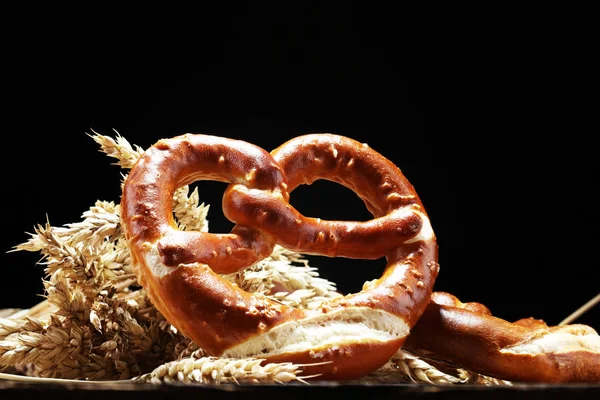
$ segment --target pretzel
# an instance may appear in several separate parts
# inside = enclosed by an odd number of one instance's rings
[[[142,155],[125,180],[121,202],[121,218],[137,278],[157,308],[171,324],[210,354],[223,357],[257,357],[269,362],[292,362],[305,365],[304,372],[309,375],[318,374],[321,379],[357,379],[379,369],[399,349],[427,305],[439,268],[437,243],[426,212],[413,187],[394,164],[369,147],[351,139],[331,134],[304,135],[291,140],[269,153],[247,142],[201,134],[186,134],[157,142]],[[246,292],[222,278],[219,274],[241,269],[269,255],[275,243],[300,252],[336,257],[359,258],[387,257],[387,265],[381,277],[365,284],[360,292],[323,302],[317,309],[296,309],[271,300],[263,295]],[[177,187],[204,179],[230,182],[223,196],[223,212],[235,225],[230,234],[219,234],[179,231],[172,215],[172,196]],[[300,184],[309,184],[318,179],[330,179],[354,190],[374,216],[372,221],[328,221],[303,216],[289,204],[289,193]]]
[[[600,337],[594,329],[586,325],[576,324],[557,326],[549,326],[542,320],[531,318],[524,318],[512,323],[494,316],[487,307],[480,303],[472,302],[463,303],[454,295],[444,292],[433,292],[430,303],[414,328],[405,344],[405,349],[456,365],[481,374],[515,382],[600,382]]]

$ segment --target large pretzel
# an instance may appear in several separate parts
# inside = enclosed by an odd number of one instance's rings
[[[354,379],[373,372],[387,362],[401,346],[427,305],[438,270],[436,239],[423,206],[414,189],[395,165],[374,150],[349,138],[330,134],[305,135],[287,142],[271,154],[247,142],[207,135],[188,134],[158,141],[142,155],[127,177],[123,190],[121,215],[136,274],[157,308],[174,326],[212,355],[263,358],[267,361],[309,364],[305,369],[306,374],[321,374],[321,379]],[[305,253],[357,258],[387,257],[387,265],[381,277],[365,284],[362,291],[325,302],[316,310],[295,309],[243,290],[221,278],[218,274],[242,269],[270,254],[274,243]],[[223,209],[227,218],[237,224],[229,235],[179,231],[172,215],[172,196],[177,187],[203,179],[230,182],[223,199]],[[333,180],[354,190],[375,217],[366,222],[330,221],[304,217],[288,203],[289,192],[299,185],[312,183],[316,179]]]
[[[417,324],[412,330],[404,348],[422,355],[427,355],[482,374],[512,381],[535,382],[600,382],[600,337],[594,329],[586,325],[578,324],[559,326],[549,326],[542,320],[531,318],[525,318],[512,323],[492,315],[489,309],[481,303],[471,302],[463,303],[455,296],[445,292],[434,292],[432,296],[431,302]]]

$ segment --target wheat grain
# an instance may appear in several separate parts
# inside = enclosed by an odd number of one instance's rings
[[[404,350],[399,350],[390,360],[390,365],[412,381],[418,383],[424,383],[440,385],[441,384],[459,384],[468,382],[468,377],[463,375],[459,369],[456,376],[445,373],[436,368],[422,359]]]
[[[262,294],[275,300],[293,307],[304,308],[315,308],[324,301],[336,297],[341,296],[337,291],[334,283],[320,277],[316,268],[310,267],[301,254],[290,251],[276,244],[271,255],[246,269],[233,274],[223,275],[224,279],[234,283],[245,291]],[[285,290],[273,293],[276,283],[280,284]]]
[[[246,359],[231,359],[205,356],[200,358],[189,357],[167,363],[162,365],[150,373],[134,378],[134,382],[166,383],[173,382],[194,382],[215,384],[232,383],[284,383],[294,381],[304,381],[301,372],[300,366],[288,363],[270,363],[262,366],[263,360],[250,358]]]
[[[199,197],[197,188],[194,189],[190,196],[189,191],[189,186],[187,185],[177,189],[173,196],[173,210],[175,218],[178,223],[179,229],[193,231],[208,232],[208,222],[207,217],[209,209],[209,206],[203,203],[199,205]]]
[[[454,373],[445,372],[428,362],[426,358],[420,357],[405,350],[400,349],[389,361],[385,368],[392,368],[396,369],[412,381],[416,383],[424,383],[437,385],[450,384],[472,384],[495,385],[512,385],[512,382],[499,379],[483,375],[458,367],[444,368],[452,371]]]
[[[100,150],[110,157],[115,158],[119,161],[115,164],[125,168],[130,169],[144,152],[144,150],[139,146],[132,146],[125,138],[115,131],[116,135],[116,140],[108,136],[97,133],[92,130],[93,134],[88,134],[94,141],[100,145]]]

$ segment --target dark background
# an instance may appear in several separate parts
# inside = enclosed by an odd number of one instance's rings
[[[129,36],[112,35],[80,25],[67,30],[55,25],[32,39],[5,49],[3,85],[4,113],[1,199],[3,228],[1,259],[0,307],[29,307],[41,300],[43,266],[36,264],[40,254],[8,251],[26,240],[35,225],[48,221],[55,226],[75,222],[97,200],[119,201],[120,171],[87,134],[94,131],[115,137],[116,131],[133,144],[146,148],[161,139],[188,132],[212,134],[247,140],[269,150],[291,138],[305,133],[332,132],[365,142],[398,165],[417,190],[429,214],[439,242],[441,271],[434,289],[452,292],[464,301],[479,301],[489,306],[496,315],[511,320],[533,315],[555,325],[598,293],[598,250],[600,214],[598,207],[598,109],[597,80],[589,53],[547,36],[545,40],[490,35],[483,38],[455,36],[456,40],[440,37],[414,51],[413,41],[400,33],[399,23],[377,23],[369,13],[321,7],[284,11],[275,19],[237,10],[215,24],[210,15],[168,40],[157,23]],[[307,216],[354,220],[370,218],[361,202],[349,190],[323,180],[294,191],[291,203]],[[310,262],[343,291],[360,291],[361,283],[379,276],[385,261],[313,258]],[[212,232],[226,232],[233,226],[221,214],[220,203],[224,183],[199,182],[201,200],[211,205],[209,220]],[[577,320],[600,329],[599,305]]]

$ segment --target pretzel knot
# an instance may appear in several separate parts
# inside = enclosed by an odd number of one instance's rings
[[[355,379],[371,373],[386,363],[404,343],[410,331],[427,306],[439,268],[437,243],[426,212],[413,187],[395,165],[373,149],[350,138],[331,134],[304,135],[288,141],[270,153],[248,142],[202,134],[186,134],[157,142],[147,150],[132,169],[123,187],[121,218],[138,279],[157,308],[170,323],[210,354],[226,357],[258,357],[270,362],[290,362],[305,364],[304,373],[319,374],[322,379]],[[324,302],[316,309],[297,309],[245,291],[223,279],[219,274],[241,270],[270,255],[275,244],[305,254],[364,259],[388,258],[382,277],[364,284],[362,291]],[[228,235],[178,230],[172,211],[172,198],[176,188],[199,180],[216,180],[230,183],[223,196],[223,212],[236,225]],[[374,218],[368,221],[331,221],[303,216],[289,203],[290,193],[299,185],[312,183],[318,179],[326,179],[348,187],[362,199]]]

